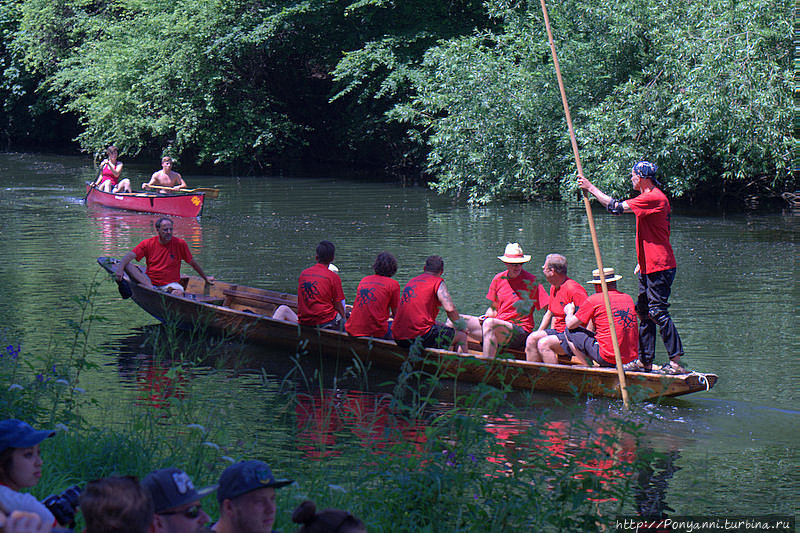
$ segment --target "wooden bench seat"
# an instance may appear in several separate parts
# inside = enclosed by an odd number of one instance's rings
[[[239,289],[224,289],[222,292],[225,297],[222,305],[239,310],[247,310],[262,314],[271,315],[278,306],[283,305],[287,305],[293,308],[296,308],[296,299],[293,295],[285,294],[275,295],[238,290]]]

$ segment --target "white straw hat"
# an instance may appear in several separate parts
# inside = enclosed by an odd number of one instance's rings
[[[531,255],[524,255],[521,246],[517,243],[508,243],[505,248],[504,256],[498,256],[498,258],[505,263],[525,263],[531,260]]]
[[[606,283],[615,282],[623,277],[620,275],[616,275],[614,268],[604,267],[605,277]],[[599,269],[593,269],[593,279],[586,282],[592,284],[601,284]]]

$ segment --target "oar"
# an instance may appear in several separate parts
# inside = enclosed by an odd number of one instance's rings
[[[153,185],[149,185],[147,189],[156,189],[163,190],[175,193],[203,193],[209,198],[213,199],[219,197],[220,190],[215,188],[203,188],[203,187],[192,189],[177,189],[170,187],[159,186]]]
[[[582,195],[587,215],[602,288],[607,316],[613,345],[622,398],[624,407],[628,409],[629,401],[625,375],[621,359],[620,350],[615,328],[602,259],[590,204],[587,192],[583,191]],[[545,0],[541,0],[542,9],[561,97],[577,167],[578,174],[583,175],[582,167],[575,135],[555,47],[546,6]]]

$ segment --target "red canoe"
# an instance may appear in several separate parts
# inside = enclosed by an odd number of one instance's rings
[[[204,203],[204,193],[177,194],[141,193],[109,193],[98,190],[87,183],[86,187],[87,191],[86,204],[98,204],[108,207],[143,212],[160,213],[170,215],[188,217],[196,217],[201,214]]]

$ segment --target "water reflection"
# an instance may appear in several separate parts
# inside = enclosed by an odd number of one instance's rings
[[[100,237],[99,241],[103,255],[114,255],[118,253],[120,242],[126,242],[155,235],[154,222],[164,215],[130,212],[91,205],[87,207],[87,212],[91,225],[95,232]],[[175,235],[186,241],[192,253],[196,254],[203,248],[203,232],[202,227],[198,219],[189,217],[169,217],[173,222]]]
[[[391,395],[339,389],[327,389],[314,394],[301,393],[297,395],[295,409],[298,432],[297,436],[298,448],[307,458],[318,459],[340,455],[342,452],[336,444],[340,441],[354,440],[358,445],[368,448],[373,452],[388,452],[394,444],[401,441],[408,443],[419,453],[423,452],[426,439],[424,425],[419,421],[410,422],[399,416],[392,410],[392,400]]]

